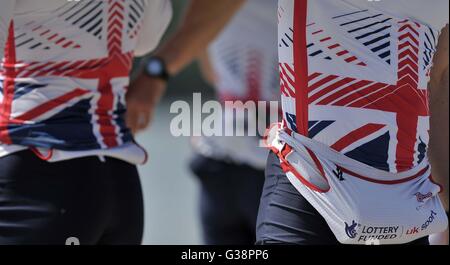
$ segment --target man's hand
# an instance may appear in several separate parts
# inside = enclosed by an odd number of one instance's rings
[[[149,126],[153,117],[155,109],[165,91],[167,85],[164,80],[147,76],[145,74],[141,74],[136,80],[132,82],[127,93],[127,114],[126,118],[127,126],[131,129],[133,134],[136,134]]]
[[[171,76],[178,74],[181,70],[195,59],[201,52],[205,50],[211,41],[216,37],[245,2],[245,0],[196,0],[191,2],[188,8],[184,19],[179,28],[171,38],[167,42],[162,45],[155,55],[163,60],[167,68],[167,72]],[[132,83],[127,94],[128,113],[127,116],[127,124],[134,134],[144,129],[150,124],[155,107],[158,103],[166,88],[166,82],[156,78],[152,78],[142,73],[141,73],[137,79]]]

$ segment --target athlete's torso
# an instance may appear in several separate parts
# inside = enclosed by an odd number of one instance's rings
[[[214,86],[220,101],[279,101],[279,75],[277,67],[278,56],[277,43],[277,19],[276,15],[277,1],[273,0],[248,0],[246,3],[209,47],[209,56],[215,76]],[[259,147],[259,137],[203,137],[199,139],[194,139],[194,148],[203,155],[216,159],[229,161],[235,163],[245,164],[261,170],[265,167],[267,156],[267,149]],[[242,123],[234,117],[224,116],[224,124],[230,125]],[[252,115],[256,113],[248,113]]]
[[[0,118],[0,143],[11,145],[41,147],[72,151],[112,148],[132,141],[132,137],[124,122],[125,104],[125,93],[129,83],[129,74],[134,56],[145,54],[156,46],[171,17],[170,1],[164,0],[140,0],[132,1],[118,0],[100,1],[18,0],[14,1],[11,20],[13,24],[2,19],[1,34],[6,40],[5,54],[0,75],[0,106],[2,114]]]
[[[278,89],[279,85],[278,70],[276,66],[278,59],[276,34],[277,36],[276,14],[277,2],[273,0],[248,0],[247,2],[227,26],[219,36],[209,47],[209,55],[216,77],[215,87],[220,97],[226,100],[278,100],[279,96]]]
[[[440,31],[448,21],[448,0],[423,1],[397,0],[370,1],[364,0],[311,0],[307,1],[279,0],[279,47],[283,112],[286,125],[291,129],[324,143],[354,159],[379,169],[392,172],[404,171],[415,166],[425,159],[429,136],[429,114],[427,86]]]

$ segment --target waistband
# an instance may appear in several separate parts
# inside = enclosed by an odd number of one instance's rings
[[[36,156],[45,161],[53,163],[86,157],[98,156],[99,157],[108,157],[118,159],[134,165],[144,165],[148,160],[148,155],[145,149],[135,142],[131,142],[117,147],[106,149],[99,149],[83,151],[66,151],[54,149],[29,147],[16,145],[4,145],[0,144],[0,158],[11,154],[25,150],[30,150],[36,154]]]
[[[384,171],[370,166],[355,160],[341,153],[322,143],[286,129],[281,129],[278,127],[270,129],[273,132],[269,132],[268,144],[272,147],[272,150],[282,150],[285,144],[287,145],[307,159],[313,161],[319,168],[324,164],[319,161],[328,161],[340,167],[343,172],[365,180],[382,184],[395,184],[405,182],[411,180],[429,173],[427,177],[431,175],[430,165],[427,159],[415,167],[407,171],[397,173]]]

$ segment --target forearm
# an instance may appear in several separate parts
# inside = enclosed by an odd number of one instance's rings
[[[429,107],[430,105],[430,140],[428,154],[432,169],[432,175],[437,182],[443,186],[444,190],[441,194],[441,197],[447,211],[448,211],[448,193],[449,171],[448,158],[449,160],[449,72],[449,28],[448,24],[442,31],[440,36],[436,53],[433,60],[433,68],[431,72],[431,77],[429,86],[430,98]]]
[[[434,179],[444,187],[444,191],[441,195],[442,199],[447,211],[448,211],[448,195],[449,173],[449,109],[449,73],[447,68],[446,72],[443,76],[440,81],[434,85],[440,88],[432,88],[432,92],[430,100],[431,114],[431,133],[429,155],[432,168],[432,172]]]
[[[203,78],[205,81],[214,86],[216,79],[215,73],[209,56],[208,51],[203,51],[197,58],[199,63]]]
[[[245,1],[246,0],[191,0],[184,20],[179,28],[173,36],[157,51],[156,55],[165,61],[168,71],[172,75],[176,74],[195,59],[200,53],[206,49],[209,44],[221,31]]]

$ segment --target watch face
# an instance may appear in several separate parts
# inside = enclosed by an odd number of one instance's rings
[[[162,74],[163,70],[164,72],[163,66],[161,62],[157,60],[152,60],[148,63],[147,70],[149,74],[157,76]]]

